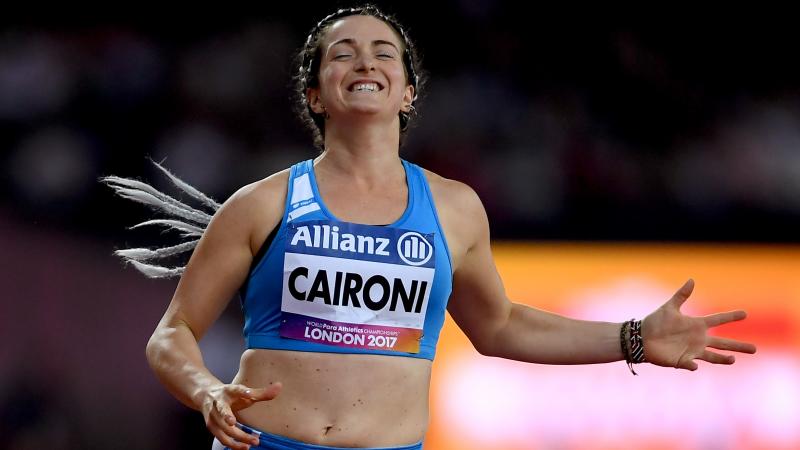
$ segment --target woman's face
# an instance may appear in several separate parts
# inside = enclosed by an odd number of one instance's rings
[[[388,24],[373,16],[346,16],[332,25],[321,43],[321,59],[318,88],[309,88],[307,92],[309,103],[313,111],[321,114],[326,110],[333,121],[341,117],[369,114],[384,117],[389,121],[397,117],[400,110],[408,111],[415,89],[407,84],[402,55],[403,47],[401,42]]]

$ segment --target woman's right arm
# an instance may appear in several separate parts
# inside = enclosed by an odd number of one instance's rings
[[[249,448],[232,440],[250,443],[257,442],[254,437],[236,428],[233,411],[245,408],[255,402],[274,398],[280,389],[279,382],[267,388],[249,388],[245,386],[225,384],[213,375],[204,364],[198,342],[221,313],[247,277],[253,256],[251,240],[255,223],[262,225],[268,223],[278,226],[282,216],[287,178],[279,173],[262,182],[245,186],[232,195],[215,214],[197,245],[182,275],[170,304],[147,344],[146,353],[149,364],[158,378],[171,394],[187,406],[203,412],[207,427],[224,445],[237,449]]]

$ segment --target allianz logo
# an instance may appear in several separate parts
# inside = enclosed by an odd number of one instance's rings
[[[433,254],[433,248],[426,238],[419,233],[415,232],[406,232],[398,239],[397,246],[397,250],[398,254],[403,261],[410,265],[417,266],[427,263]]]
[[[306,225],[298,227],[290,243],[291,247],[301,245],[308,247],[336,250],[346,252],[385,256],[392,256],[388,250],[390,242],[389,238],[347,233],[340,233],[339,227],[335,225]],[[398,239],[396,249],[399,256],[404,262],[410,265],[417,266],[427,263],[433,253],[433,247],[424,236],[416,232],[410,231],[405,233]]]

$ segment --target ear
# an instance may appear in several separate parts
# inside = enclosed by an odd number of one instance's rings
[[[324,113],[324,108],[320,97],[320,93],[319,89],[313,88],[307,88],[306,93],[306,97],[309,105],[313,112],[320,114]]]
[[[415,93],[414,85],[408,85],[405,90],[404,97],[403,95],[402,109],[405,113],[410,111],[410,106],[413,102],[414,97]]]

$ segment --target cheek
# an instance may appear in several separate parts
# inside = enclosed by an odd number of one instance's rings
[[[396,66],[391,68],[391,74],[392,78],[398,82],[405,83],[406,81],[406,77],[405,70],[403,66]]]
[[[325,91],[326,87],[335,89],[342,81],[344,74],[342,70],[337,70],[337,68],[333,66],[322,67],[319,74],[319,78],[321,90]]]
[[[387,70],[386,74],[390,79],[393,86],[393,92],[401,96],[407,84],[405,72],[402,67],[398,67]]]

